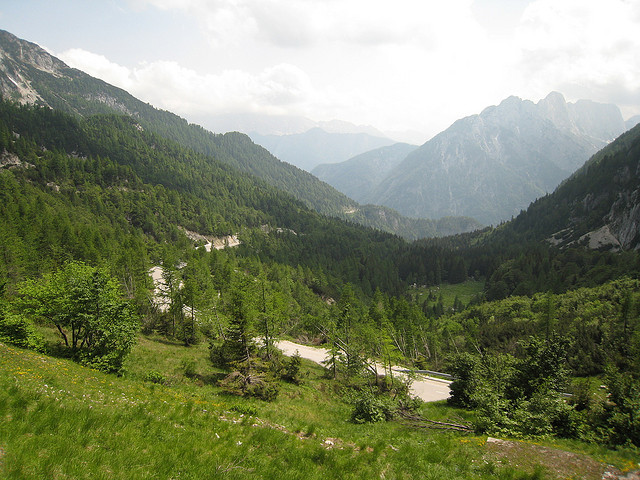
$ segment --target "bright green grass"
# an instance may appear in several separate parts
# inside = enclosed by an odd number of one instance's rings
[[[127,374],[120,378],[87,369],[68,361],[44,356],[0,344],[0,478],[19,479],[64,479],[275,478],[279,479],[458,478],[533,478],[513,468],[489,469],[483,460],[484,438],[408,428],[397,422],[357,426],[347,421],[350,410],[339,398],[332,382],[323,378],[320,367],[304,362],[307,375],[302,386],[283,384],[279,397],[273,404],[223,395],[209,380],[217,376],[206,360],[206,345],[187,348],[152,337],[141,337],[127,364]],[[464,413],[439,403],[426,406],[424,413],[433,418],[449,418]],[[150,368],[169,378],[169,387],[139,380]],[[181,372],[182,358],[196,360],[196,378],[185,378]],[[233,405],[253,406],[259,414],[256,418],[229,412]],[[603,449],[592,452],[597,455],[606,453]]]
[[[459,284],[441,284],[440,286],[411,288],[409,291],[413,298],[421,303],[428,298],[430,291],[435,295],[435,301],[430,304],[436,303],[441,294],[443,298],[443,304],[446,310],[452,307],[457,296],[463,304],[467,305],[475,296],[482,293],[486,282],[482,281],[469,280]]]

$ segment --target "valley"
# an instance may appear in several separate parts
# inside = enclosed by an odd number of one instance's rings
[[[354,200],[311,174],[281,160],[240,132],[215,134],[69,66],[33,44],[0,30],[0,418],[0,475],[9,478],[256,478],[635,478],[640,444],[640,125],[628,129],[617,106],[586,101],[568,102],[556,92],[536,103],[514,97],[455,123],[422,146],[381,144],[346,161],[314,167],[333,181],[352,179]],[[448,379],[433,381],[405,370],[443,372]],[[367,203],[383,199],[395,209]]]

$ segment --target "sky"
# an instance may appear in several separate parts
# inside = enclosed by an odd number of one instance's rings
[[[246,113],[303,116],[316,121],[341,120],[374,127],[385,132],[411,131],[424,140],[444,130],[458,118],[474,114],[512,95],[536,101],[553,91],[560,91],[569,102],[583,98],[618,105],[625,119],[640,112],[640,0],[92,0],[0,0],[0,28],[40,45],[69,65],[120,87],[154,106],[175,112],[189,120],[214,115]]]

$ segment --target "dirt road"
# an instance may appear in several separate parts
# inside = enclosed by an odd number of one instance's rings
[[[422,399],[424,401],[432,401],[445,400],[450,396],[449,381],[419,375],[413,382],[410,390],[411,394]],[[291,356],[297,351],[301,357],[315,362],[319,364],[327,358],[328,353],[326,349],[298,344],[290,341],[282,340],[276,342],[276,346],[286,355]],[[403,367],[393,367],[394,375],[404,376]],[[378,365],[378,371],[383,372],[385,367]]]

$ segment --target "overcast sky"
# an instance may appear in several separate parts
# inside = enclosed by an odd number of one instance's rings
[[[203,115],[244,112],[299,115],[315,120],[339,119],[388,131],[411,130],[421,132],[426,139],[449,126],[455,119],[477,113],[511,95],[537,101],[555,89],[571,101],[583,98],[618,104],[625,118],[640,113],[640,0],[174,0],[0,0],[0,28],[41,45],[70,65],[123,88],[144,101],[189,118]]]

